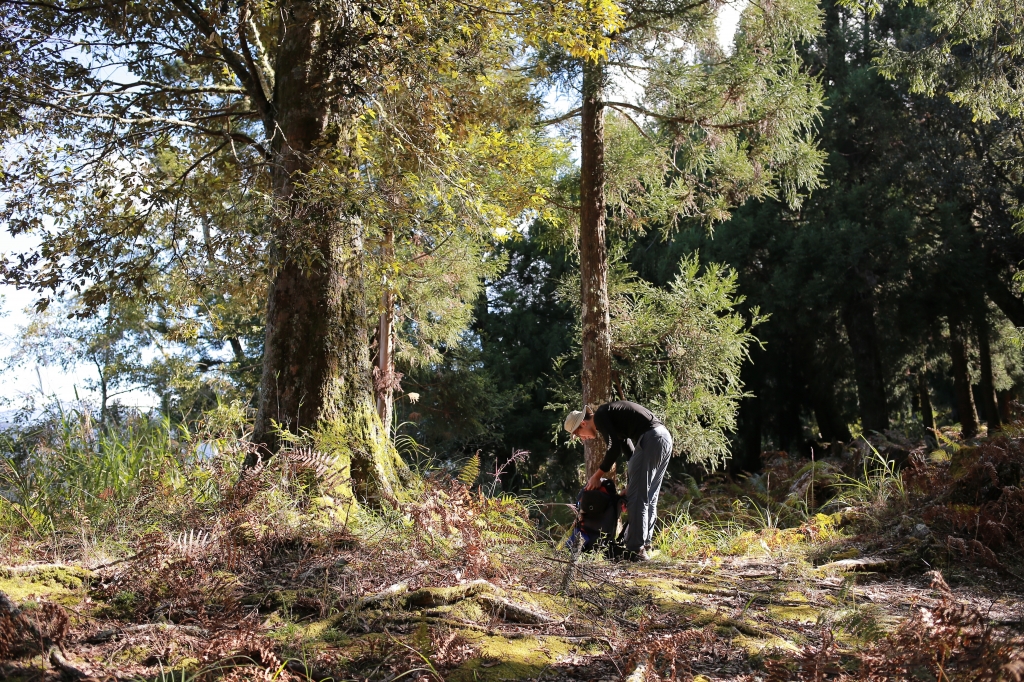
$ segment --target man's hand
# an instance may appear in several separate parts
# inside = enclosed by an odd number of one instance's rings
[[[600,481],[607,473],[599,469],[590,477],[585,487],[585,490],[593,490],[600,486]]]

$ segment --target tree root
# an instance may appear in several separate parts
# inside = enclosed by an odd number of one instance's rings
[[[477,601],[488,607],[497,615],[507,621],[528,624],[549,624],[556,621],[547,614],[522,603],[514,602],[499,596],[483,593],[476,596]]]
[[[64,656],[60,649],[57,645],[52,645],[49,650],[47,658],[51,664],[61,672],[63,679],[85,682],[98,682],[97,678],[87,673],[72,665]]]
[[[448,605],[487,593],[499,596],[503,596],[505,592],[488,581],[480,579],[458,586],[443,588],[422,588],[409,594],[406,600],[406,606],[427,607],[432,607]]]

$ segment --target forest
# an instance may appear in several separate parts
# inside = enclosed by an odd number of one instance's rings
[[[0,681],[555,681],[1024,681],[1024,3],[1005,0],[0,0],[0,294],[30,305],[0,318]],[[44,390],[42,372],[56,373],[72,394]]]

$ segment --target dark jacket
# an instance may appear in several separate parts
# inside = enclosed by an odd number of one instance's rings
[[[601,471],[608,472],[622,453],[626,452],[626,459],[632,456],[633,449],[643,433],[662,424],[652,412],[640,405],[627,401],[616,401],[601,405],[594,412],[594,424],[607,445],[607,452],[600,466]]]

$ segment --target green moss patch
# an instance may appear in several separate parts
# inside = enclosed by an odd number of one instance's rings
[[[799,653],[800,648],[792,642],[784,638],[776,636],[765,638],[758,638],[745,635],[740,635],[733,638],[732,643],[737,646],[747,651],[749,655],[757,655],[766,651],[777,650],[781,650],[795,653]]]
[[[446,679],[458,682],[494,681],[516,679],[529,679],[537,677],[544,668],[555,663],[571,652],[572,645],[556,637],[541,636],[511,639],[479,633],[466,633],[467,640],[478,649],[478,653],[449,674]]]
[[[84,595],[80,593],[85,584],[92,576],[91,571],[78,567],[49,567],[30,573],[13,572],[8,570],[0,569],[0,590],[16,603],[24,601],[34,596],[44,597],[65,605],[73,605],[78,603]]]
[[[816,623],[820,614],[820,611],[808,605],[791,606],[785,605],[772,605],[768,607],[769,614],[776,619],[786,621],[796,621],[806,623]]]

